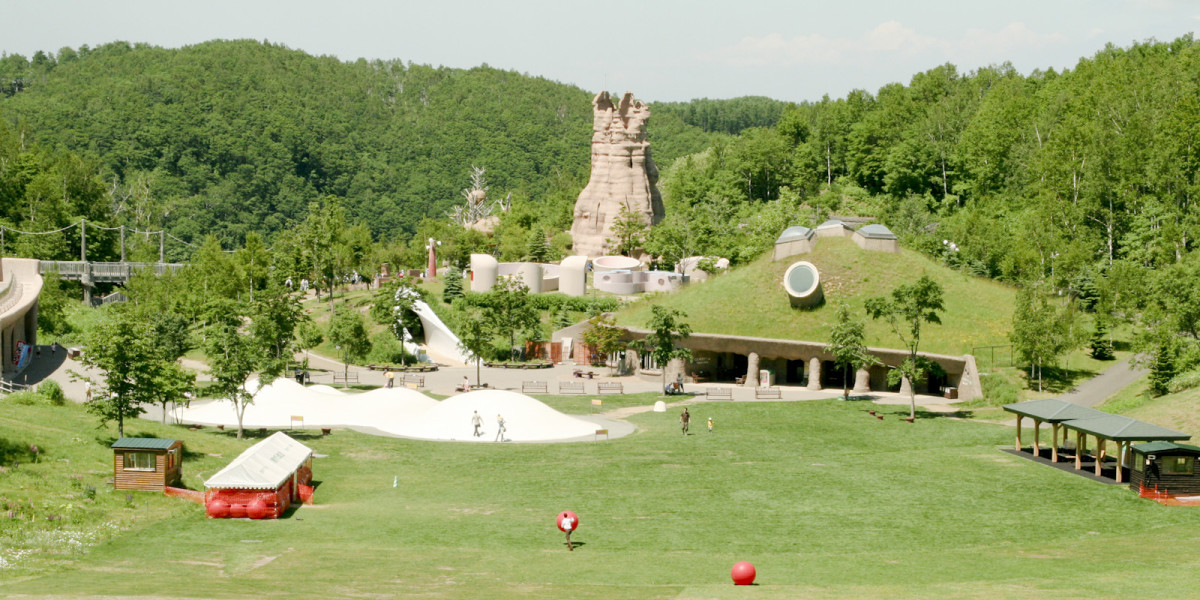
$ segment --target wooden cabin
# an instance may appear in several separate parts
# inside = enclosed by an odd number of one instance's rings
[[[114,490],[141,490],[162,492],[166,486],[179,486],[181,478],[182,440],[151,438],[130,438],[122,437],[111,446],[114,452]]]
[[[1198,466],[1200,455],[1200,447],[1166,441],[1157,441],[1132,446],[1133,457],[1130,467],[1130,486],[1135,492],[1145,488],[1163,494],[1173,496],[1185,496],[1200,495],[1200,472]]]
[[[206,515],[211,518],[279,518],[296,501],[311,500],[312,450],[280,431],[252,446],[205,482],[207,490],[205,495]]]

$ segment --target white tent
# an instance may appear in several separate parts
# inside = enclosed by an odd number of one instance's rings
[[[312,455],[311,449],[281,432],[277,432],[247,449],[223,469],[208,479],[204,485],[211,489],[276,489],[291,477]]]

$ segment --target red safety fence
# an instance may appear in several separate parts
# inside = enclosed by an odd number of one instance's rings
[[[205,493],[197,490],[191,490],[166,486],[163,489],[165,496],[183,498],[197,503],[204,504],[205,502]]]
[[[304,484],[299,484],[299,495],[302,502],[307,505],[311,505],[313,502],[313,497],[315,488]]]
[[[1166,488],[1160,490],[1156,484],[1153,488],[1147,488],[1144,483],[1139,484],[1139,496],[1143,498],[1156,499],[1169,498],[1173,497]]]
[[[255,519],[278,518],[291,504],[291,484],[290,480],[276,490],[216,489],[208,491],[205,496],[206,514],[211,518],[251,518]]]

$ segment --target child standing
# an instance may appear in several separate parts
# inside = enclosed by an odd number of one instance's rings
[[[712,433],[713,429],[714,421],[712,417],[710,416],[707,420],[707,425],[708,433]]]

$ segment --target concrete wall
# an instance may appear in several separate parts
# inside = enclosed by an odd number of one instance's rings
[[[814,245],[815,239],[802,239],[781,243],[775,244],[773,252],[773,260],[778,261],[788,257],[812,252]]]
[[[852,238],[857,245],[864,250],[885,252],[892,253],[899,253],[899,248],[898,239],[869,238],[855,232]]]
[[[0,273],[4,278],[0,283],[0,361],[3,373],[14,373],[16,369],[13,359],[19,341],[31,345],[37,345],[37,327],[38,301],[43,283],[39,267],[39,261],[34,259],[2,258],[0,262]]]

